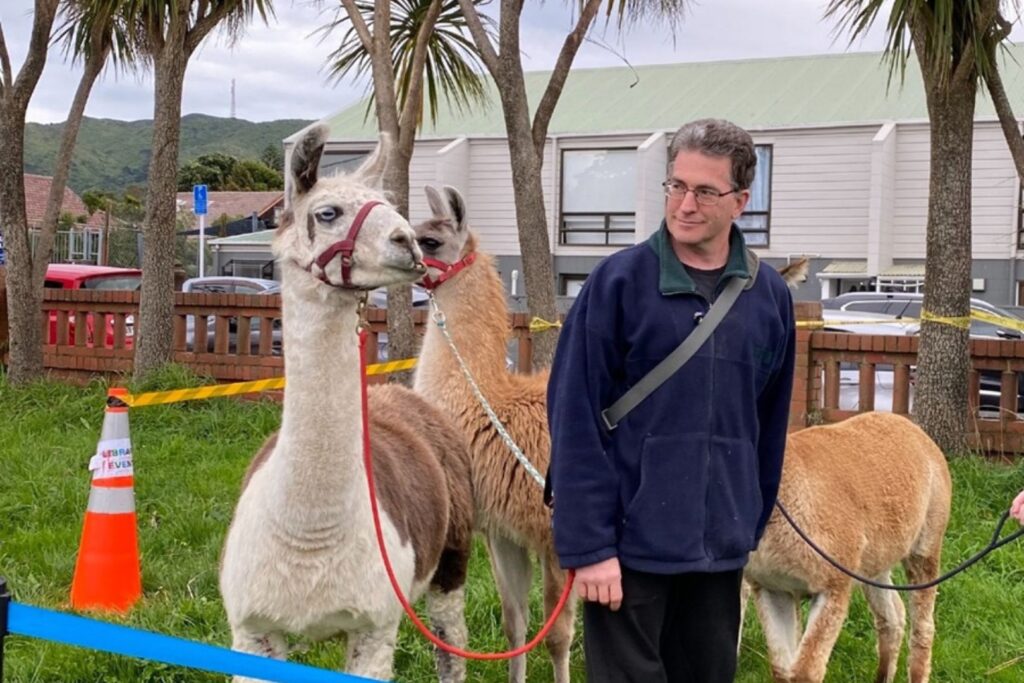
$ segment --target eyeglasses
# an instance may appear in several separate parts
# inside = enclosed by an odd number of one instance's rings
[[[721,192],[709,187],[700,187],[692,189],[683,183],[670,179],[662,183],[666,196],[676,198],[682,200],[689,192],[693,192],[696,202],[702,205],[709,206],[716,205],[722,197],[737,192],[735,188],[729,191]]]

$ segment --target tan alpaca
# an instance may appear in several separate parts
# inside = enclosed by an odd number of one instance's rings
[[[368,289],[418,279],[424,271],[410,225],[387,203],[373,207],[366,215],[347,268],[341,267],[345,254],[319,259],[345,238],[356,215],[370,201],[384,201],[379,182],[390,142],[385,136],[375,154],[352,176],[317,180],[317,170],[327,131],[321,126],[310,131],[296,146],[291,167],[291,209],[275,236],[273,248],[281,267],[286,388],[281,430],[268,440],[249,468],[223,551],[220,576],[221,591],[236,650],[284,659],[287,655],[286,633],[318,639],[345,633],[348,639],[347,671],[366,677],[391,679],[396,634],[403,612],[392,591],[377,549],[363,464],[356,305]],[[462,613],[463,590],[472,532],[472,493],[466,440],[450,418],[415,393],[397,386],[373,389],[368,403],[375,475],[387,545],[399,583],[411,601],[428,592],[428,609],[434,629],[455,645],[465,646],[467,636]],[[464,681],[464,661],[438,654],[438,673],[441,681]]]
[[[440,330],[429,322],[416,372],[415,390],[449,411],[469,438],[478,525],[486,537],[494,575],[501,598],[504,630],[512,647],[524,644],[529,621],[528,594],[531,581],[531,554],[538,555],[543,573],[545,613],[549,615],[562,591],[566,577],[554,555],[549,512],[543,502],[542,489],[510,452],[473,394]],[[428,199],[435,217],[416,228],[417,239],[426,256],[451,263],[475,251],[477,260],[435,289],[435,297],[446,318],[446,326],[490,405],[537,470],[544,474],[549,461],[550,438],[547,428],[546,403],[547,371],[528,376],[509,373],[504,362],[509,331],[506,296],[491,256],[476,251],[476,239],[467,225],[464,202],[456,190],[446,187],[443,198],[434,188],[427,188]],[[569,683],[569,651],[574,629],[575,602],[570,600],[545,641],[553,662],[555,683]],[[509,680],[515,683],[525,682],[525,656],[510,661]]]
[[[891,568],[902,562],[909,583],[925,583],[938,576],[943,537],[950,512],[951,483],[944,455],[926,434],[907,418],[887,413],[865,413],[833,425],[807,428],[789,435],[778,499],[812,539],[844,567],[876,581],[891,583]],[[818,683],[824,680],[829,656],[845,620],[854,582],[825,562],[797,535],[776,508],[744,574],[751,585],[767,642],[774,680],[790,683]],[[876,682],[894,681],[904,629],[905,611],[899,593],[861,585],[875,620],[879,661]],[[910,593],[911,629],[908,664],[910,683],[928,682],[934,629],[933,614],[937,588]],[[799,614],[800,599],[812,598],[806,629],[802,629]]]

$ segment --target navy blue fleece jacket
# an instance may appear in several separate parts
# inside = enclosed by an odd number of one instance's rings
[[[726,318],[690,360],[609,433],[599,415],[683,341],[710,307],[672,251],[665,223],[650,240],[605,258],[589,276],[563,326],[548,388],[555,547],[564,568],[582,567],[616,556],[626,568],[656,573],[725,571],[742,567],[761,537],[775,501],[781,474],[794,369],[795,333],[791,295],[781,277],[746,248],[740,231],[734,226],[730,235],[730,255],[718,287],[734,276],[748,281]]]

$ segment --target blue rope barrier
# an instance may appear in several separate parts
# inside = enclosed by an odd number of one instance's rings
[[[377,680],[328,671],[312,667],[234,651],[228,649],[35,607],[13,602],[9,605],[8,633],[15,634],[101,651],[229,675],[240,675],[280,683],[371,683]]]

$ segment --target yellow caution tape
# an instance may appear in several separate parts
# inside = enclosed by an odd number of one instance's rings
[[[375,364],[367,366],[367,375],[376,375],[387,374],[407,370],[414,368],[417,362],[415,358],[401,360]]]
[[[152,392],[135,395],[129,394],[122,398],[130,407],[140,407],[236,395],[274,390],[284,388],[286,378],[278,377],[260,380],[157,392]],[[413,358],[370,365],[367,369],[367,375],[381,375],[411,369],[416,366],[416,359]]]
[[[924,310],[920,319],[912,318],[897,318],[846,320],[802,320],[795,322],[798,328],[820,329],[827,326],[840,326],[870,324],[903,324],[920,323],[924,321],[950,325],[963,329],[969,329],[970,320],[979,320],[1003,327],[1024,332],[1024,321],[1017,319],[1000,316],[977,310],[972,310],[970,317],[946,317],[932,314]]]
[[[559,321],[551,322],[538,317],[533,317],[529,324],[529,331],[532,333],[547,331],[547,330],[561,328],[563,324]]]
[[[908,323],[915,323],[920,321],[913,319],[908,319],[904,318],[898,319],[890,318],[888,319],[879,319],[875,320],[871,319],[847,320],[802,320],[796,321],[796,327],[801,328],[820,329],[829,326],[870,324],[897,323],[903,324]]]
[[[135,395],[129,394],[122,399],[131,407],[139,407],[213,398],[218,397],[260,392],[283,388],[285,381],[283,377],[236,383],[215,385],[193,388],[156,392],[152,392]]]
[[[1024,332],[1024,321],[995,315],[982,311],[972,310],[971,318],[994,324],[1019,331]]]
[[[946,317],[933,314],[927,311],[922,311],[921,320],[927,322],[932,322],[949,325],[962,329],[968,329],[970,325],[971,316],[955,317]]]

